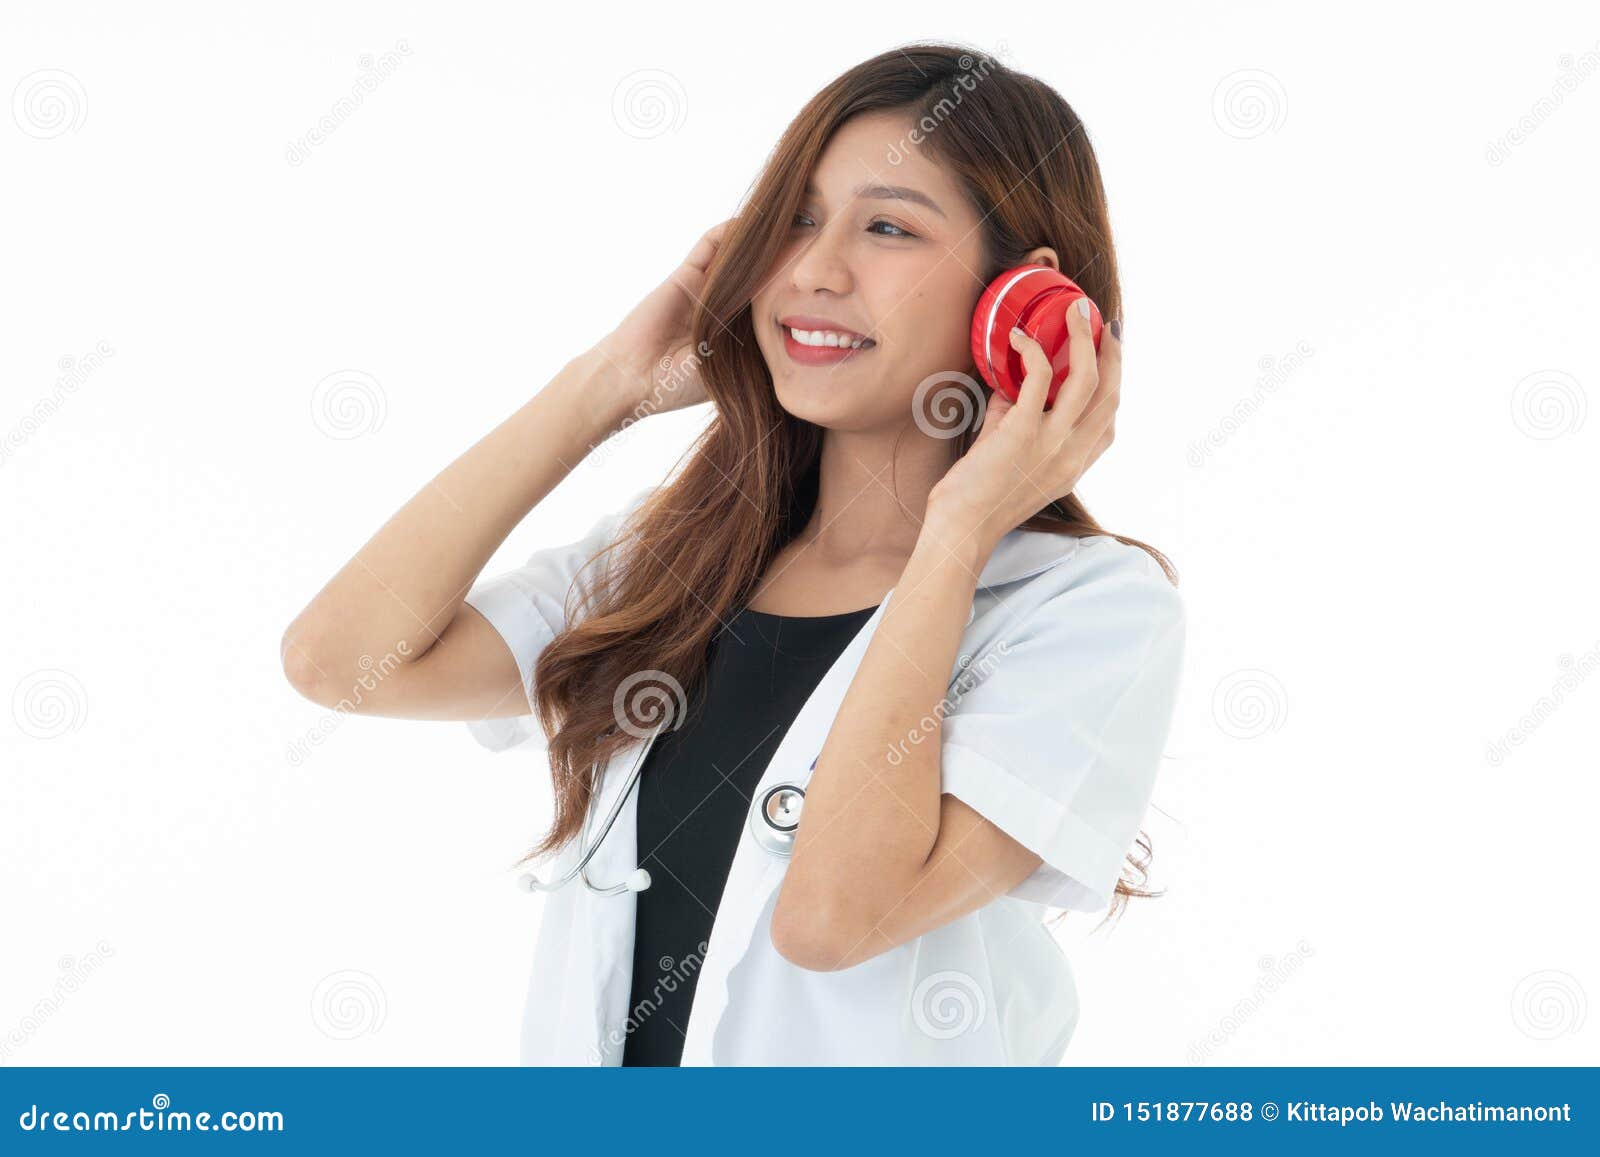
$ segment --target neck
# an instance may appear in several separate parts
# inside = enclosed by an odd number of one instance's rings
[[[819,489],[816,512],[801,537],[826,556],[845,559],[871,553],[909,557],[918,539],[930,491],[955,461],[955,442],[930,438],[913,429],[888,434],[828,430],[824,438],[819,467]]]

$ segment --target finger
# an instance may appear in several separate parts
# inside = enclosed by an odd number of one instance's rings
[[[1014,326],[1009,337],[1011,347],[1019,353],[1025,369],[1025,376],[1019,388],[1019,395],[1014,407],[1036,420],[1043,410],[1043,404],[1053,372],[1049,359],[1038,342]]]
[[[1114,425],[1108,424],[1106,428],[1099,436],[1085,462],[1085,470],[1096,462],[1110,446],[1114,439]]]
[[[982,440],[998,427],[1007,412],[1013,407],[1014,403],[1003,394],[995,391],[988,393],[987,398],[982,400],[982,412],[979,420],[977,440]]]
[[[1047,474],[1051,481],[1050,492],[1065,497],[1074,493],[1081,479],[1111,444],[1114,438],[1114,422],[1089,419],[1071,431],[1064,441],[1054,449],[1048,461]]]
[[[1101,414],[1102,408],[1114,412],[1120,400],[1120,384],[1122,373],[1122,344],[1110,324],[1103,329],[1101,346],[1097,359],[1099,381],[1085,408],[1085,412],[1079,419],[1080,424]]]
[[[1099,372],[1086,305],[1088,299],[1080,298],[1067,309],[1070,370],[1057,395],[1051,411],[1057,425],[1074,426],[1098,384]]]
[[[685,259],[684,265],[703,273],[707,268],[715,255],[728,228],[735,218],[730,218],[717,224],[703,234]]]

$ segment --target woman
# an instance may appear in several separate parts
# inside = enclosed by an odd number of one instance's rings
[[[370,714],[465,720],[490,748],[547,743],[554,785],[555,823],[534,852],[543,882],[569,877],[612,812],[616,821],[576,881],[546,899],[523,1031],[523,1061],[540,1064],[1056,1064],[1079,1015],[1071,971],[1040,916],[1050,907],[1095,910],[1144,892],[1119,876],[1149,800],[1177,689],[1185,618],[1167,561],[1149,546],[1103,531],[1072,492],[1110,442],[1122,366],[1119,320],[1096,353],[1085,317],[1069,311],[1072,374],[1046,409],[1049,362],[1033,340],[1012,334],[1028,373],[1015,404],[974,384],[967,329],[981,288],[1000,271],[1035,262],[1065,271],[1114,320],[1121,295],[1100,175],[1080,120],[1051,88],[956,46],[917,45],[869,59],[818,92],[787,130],[741,212],[703,236],[682,265],[603,339],[409,501],[325,587],[285,633],[287,676],[310,699],[338,703],[375,652],[407,657],[360,699]],[[522,567],[468,590],[505,537],[592,447],[633,419],[710,399],[716,413],[677,476],[598,519],[579,541],[540,550]],[[970,383],[954,427],[945,401]]]

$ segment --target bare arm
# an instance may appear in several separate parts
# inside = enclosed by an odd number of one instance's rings
[[[941,728],[914,745],[904,741],[942,716],[929,708],[944,697],[979,572],[993,548],[963,530],[927,525],[855,675],[806,788],[805,813],[772,919],[772,940],[781,955],[801,967],[823,971],[848,968],[935,929],[1005,894],[1038,867],[1042,859],[955,796],[941,793]],[[880,753],[903,749],[904,757],[892,765]]]
[[[364,714],[443,719],[480,718],[526,713],[529,709],[514,659],[492,626],[462,600],[479,574],[515,526],[601,441],[621,423],[630,403],[603,353],[591,350],[568,363],[544,389],[445,468],[399,509],[315,596],[286,629],[281,648],[285,676],[302,695],[329,708],[344,702]]]
[[[302,695],[321,704],[367,714],[436,719],[475,719],[524,714],[530,710],[517,663],[496,630],[464,600],[476,578],[515,526],[598,444],[628,417],[677,409],[707,400],[696,351],[689,346],[691,315],[729,220],[705,232],[680,265],[592,349],[572,360],[531,400],[443,470],[397,512],[318,593],[285,631],[280,653],[287,678]]]
[[[771,921],[773,942],[781,954],[801,967],[828,970],[851,967],[971,912],[1022,883],[1042,863],[1042,858],[942,787],[943,698],[982,567],[1004,534],[1049,500],[1067,495],[1109,442],[1120,383],[1120,344],[1114,337],[1095,352],[1086,315],[1070,310],[1071,370],[1051,411],[1043,408],[1052,366],[1037,342],[1024,336],[1012,337],[1028,371],[1015,404],[997,395],[988,403],[978,440],[931,491],[922,533],[848,690],[806,788],[805,815]],[[929,717],[936,727],[895,766],[882,755],[922,732]]]

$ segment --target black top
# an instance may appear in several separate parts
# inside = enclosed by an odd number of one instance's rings
[[[743,608],[711,639],[706,676],[690,701],[683,725],[657,737],[642,766],[637,804],[638,863],[650,872],[651,886],[636,895],[637,912],[627,1035],[622,1063],[626,1066],[678,1066],[700,967],[735,851],[745,829],[755,788],[787,730],[818,683],[877,607],[819,617],[780,616]]]

